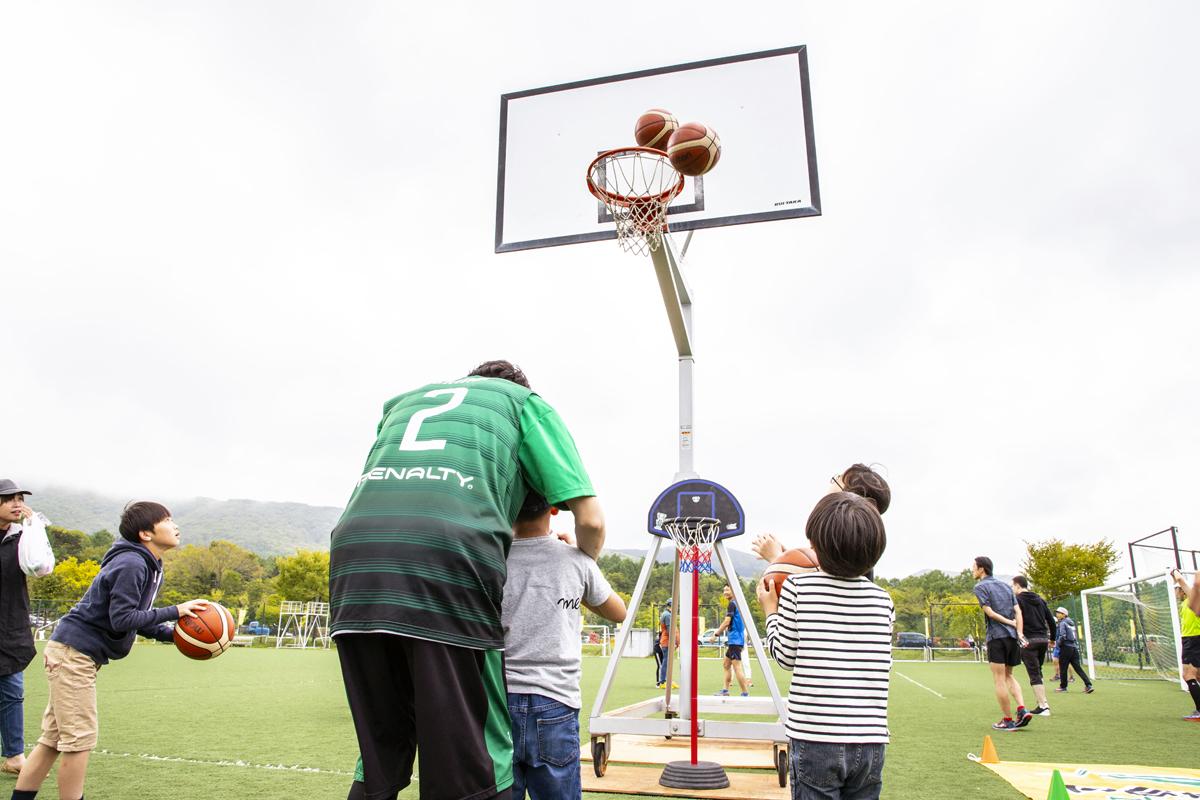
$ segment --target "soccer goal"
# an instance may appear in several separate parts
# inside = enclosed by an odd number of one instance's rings
[[[1083,612],[1083,629],[1087,651],[1088,671],[1096,679],[1145,680],[1166,680],[1183,685],[1180,655],[1180,608],[1169,572],[1083,591],[1081,595]]]
[[[583,655],[597,655],[607,657],[610,651],[610,641],[611,631],[609,627],[601,625],[582,625],[581,630],[581,650]]]

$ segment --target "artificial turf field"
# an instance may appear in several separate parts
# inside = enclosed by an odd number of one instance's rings
[[[344,799],[357,755],[335,651],[237,649],[210,663],[189,661],[168,645],[139,644],[127,659],[105,666],[99,674],[100,744],[90,763],[86,795],[90,798],[135,797],[139,800],[185,800],[205,798]],[[965,759],[966,752],[977,752],[998,715],[985,664],[930,664],[897,662],[891,683],[890,724],[892,732],[884,777],[884,798],[1021,798],[1020,794],[988,770]],[[1179,720],[1190,708],[1187,695],[1163,681],[1100,682],[1096,693],[1087,697],[1073,687],[1067,695],[1051,695],[1053,717],[1035,719],[1027,729],[993,736],[1001,759],[1194,767],[1200,759],[1200,725]],[[623,660],[607,709],[653,697],[653,660]],[[47,693],[40,656],[26,672],[26,747],[36,740]],[[603,672],[605,658],[584,658],[582,737],[586,741],[586,718]],[[720,661],[701,660],[701,685],[711,692],[720,686]],[[0,796],[8,796],[15,777],[0,775]],[[767,695],[765,682],[759,679],[752,693]],[[41,797],[58,796],[48,780]],[[416,784],[400,797],[417,798]],[[588,793],[587,798],[619,797]]]

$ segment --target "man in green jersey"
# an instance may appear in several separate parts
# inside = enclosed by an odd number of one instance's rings
[[[513,522],[530,490],[573,512],[578,547],[595,559],[606,536],[602,512],[571,436],[555,411],[531,390],[523,373],[506,360],[481,364],[465,378],[421,387],[388,400],[359,481],[331,537],[330,584],[331,620],[361,754],[365,780],[353,783],[351,798],[392,798],[411,782],[414,754],[419,748],[421,800],[478,800],[511,796],[513,750],[504,676],[501,608]]]
[[[1194,599],[1191,594],[1198,591],[1199,582],[1191,588],[1178,568],[1170,572],[1176,584],[1177,598],[1180,605],[1181,647],[1181,660],[1184,680],[1195,706],[1195,711],[1183,718],[1189,721],[1200,722],[1200,619],[1191,607],[1190,601]]]

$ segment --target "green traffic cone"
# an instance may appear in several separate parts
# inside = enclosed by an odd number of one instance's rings
[[[1070,795],[1067,789],[1063,778],[1059,770],[1055,769],[1051,779],[1047,800],[1070,800]]]

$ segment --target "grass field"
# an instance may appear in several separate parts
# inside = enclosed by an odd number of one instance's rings
[[[171,647],[147,643],[137,646],[129,658],[102,668],[99,678],[100,744],[89,769],[88,797],[129,797],[135,787],[138,800],[188,800],[195,797],[343,799],[354,767],[356,748],[334,651],[236,650],[211,663],[189,662]],[[966,752],[977,752],[997,715],[986,665],[898,663],[893,674],[890,710],[892,744],[888,747],[884,798],[1017,798],[1021,796],[989,771],[966,760]],[[1052,697],[1053,717],[1035,720],[1026,730],[994,736],[1002,760],[1133,763],[1194,768],[1200,748],[1200,725],[1178,720],[1189,708],[1186,695],[1164,682],[1101,682],[1093,696],[1077,691]],[[652,661],[624,660],[607,707],[613,708],[654,696]],[[39,657],[26,673],[26,734],[29,747],[36,738],[47,693]],[[585,657],[583,738],[586,742],[586,718],[601,679],[605,659]],[[720,687],[720,662],[701,661],[701,685],[711,692]],[[14,777],[0,776],[0,796],[8,796]],[[753,692],[767,695],[765,682],[759,679]],[[417,798],[415,785],[400,796]],[[41,796],[57,796],[48,783]]]

